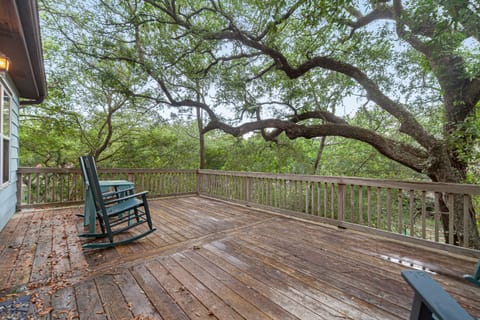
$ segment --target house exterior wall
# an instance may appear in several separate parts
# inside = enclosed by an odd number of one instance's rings
[[[16,174],[19,164],[19,98],[12,82],[8,78],[4,76],[0,76],[0,85],[7,89],[11,97],[10,126],[9,162],[9,179],[8,183],[0,183],[0,232],[14,213],[16,209],[16,200],[17,202],[16,191],[17,176]]]

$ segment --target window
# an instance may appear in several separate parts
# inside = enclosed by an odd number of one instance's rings
[[[0,82],[0,185],[9,182],[10,172],[10,125],[11,99],[8,93]]]

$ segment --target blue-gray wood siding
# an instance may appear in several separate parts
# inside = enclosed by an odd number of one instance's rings
[[[18,97],[15,92],[11,92],[12,96],[11,105],[11,119],[10,148],[9,153],[10,157],[9,161],[10,169],[9,183],[4,185],[0,185],[0,232],[15,212],[17,199],[16,195],[17,171],[19,164],[19,102]],[[2,81],[2,85],[8,84],[11,89],[15,90],[12,82],[7,82],[3,77],[0,81]]]

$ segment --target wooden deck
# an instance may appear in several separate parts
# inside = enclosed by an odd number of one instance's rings
[[[156,232],[138,242],[107,250],[82,250],[78,234],[83,228],[82,219],[74,215],[82,212],[83,208],[38,210],[16,214],[0,234],[0,301],[11,299],[16,295],[30,295],[30,314],[41,319],[400,319],[408,319],[413,293],[400,276],[400,271],[411,267],[426,268],[432,271],[432,276],[473,316],[480,317],[480,290],[462,280],[461,275],[472,272],[475,262],[471,259],[431,251],[348,230],[296,220],[247,208],[199,197],[182,197],[150,201]]]

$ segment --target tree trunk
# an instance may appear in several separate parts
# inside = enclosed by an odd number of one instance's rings
[[[197,122],[199,133],[199,169],[204,169],[205,167],[205,146],[203,129],[203,125],[201,109],[197,106],[196,110],[197,118]]]
[[[321,140],[317,154],[316,160],[315,161],[313,173],[316,174],[320,171],[320,165],[322,156],[325,146],[326,140],[326,136],[323,136],[322,135]]]
[[[476,213],[473,206],[473,201],[471,196],[451,193],[443,193],[439,198],[439,203],[440,211],[447,214],[442,214],[441,219],[446,243],[477,249],[480,249],[480,240],[476,217]],[[439,156],[434,163],[430,168],[430,178],[435,182],[463,183],[466,175],[466,167],[460,170],[450,165],[451,161],[446,155],[443,159],[449,161],[442,161]],[[451,220],[448,214],[453,212],[453,217]],[[453,221],[452,229],[450,226]]]
[[[478,229],[476,221],[476,214],[473,208],[472,198],[466,195],[450,194],[443,193],[439,200],[440,209],[442,213],[447,213],[454,212],[452,234],[450,231],[450,220],[448,215],[443,214],[441,219],[443,228],[444,230],[445,242],[459,246],[463,246],[469,248],[480,249],[480,243]],[[465,223],[468,226],[465,228]]]

